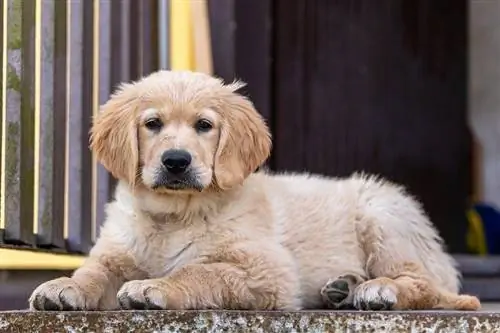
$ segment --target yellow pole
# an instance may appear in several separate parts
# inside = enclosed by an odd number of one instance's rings
[[[171,0],[170,5],[170,68],[173,70],[195,70],[194,44],[191,9],[191,4],[190,0]]]

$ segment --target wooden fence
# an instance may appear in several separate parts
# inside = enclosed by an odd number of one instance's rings
[[[50,249],[65,252],[86,253],[95,239],[104,217],[104,205],[112,195],[113,179],[95,160],[88,148],[88,134],[92,117],[119,82],[135,79],[168,64],[168,30],[163,18],[168,9],[166,0],[0,0],[0,38],[1,92],[0,96],[1,116],[0,244]]]

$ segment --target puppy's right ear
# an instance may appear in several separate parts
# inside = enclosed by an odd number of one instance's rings
[[[111,99],[102,106],[99,113],[94,119],[90,135],[90,148],[95,154],[98,161],[110,172],[118,179],[123,180],[134,186],[137,180],[139,168],[139,157],[137,135],[137,119],[135,107],[135,102],[137,98],[131,94],[133,88],[131,84],[127,84],[121,86],[117,92],[112,95]]]

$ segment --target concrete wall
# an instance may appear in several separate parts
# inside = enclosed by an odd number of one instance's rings
[[[481,199],[494,204],[500,208],[500,0],[470,0],[469,36],[470,54],[469,80],[470,84],[469,93],[469,115],[474,135],[481,148],[481,155],[479,159],[479,194]]]

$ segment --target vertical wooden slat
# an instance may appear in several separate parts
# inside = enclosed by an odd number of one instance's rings
[[[66,64],[65,57],[66,35],[66,1],[46,0],[42,2],[41,15],[42,23],[41,64],[41,92],[40,115],[41,124],[39,140],[40,144],[39,153],[39,192],[38,237],[38,245],[44,247],[55,247],[62,248],[64,244],[64,184],[66,105]]]
[[[111,75],[110,83],[112,91],[119,83],[130,80],[130,51],[131,53],[130,35],[131,31],[136,29],[130,29],[130,0],[111,0],[111,34],[112,44],[110,45],[111,51]]]
[[[129,74],[131,80],[136,80],[141,76],[141,72],[139,64],[140,60],[140,53],[139,48],[141,47],[140,40],[140,30],[139,28],[141,19],[138,17],[140,2],[131,0],[129,3],[129,8],[128,17],[129,23],[134,22],[134,28],[129,30]]]
[[[213,63],[211,45],[210,26],[207,5],[207,0],[191,0],[191,10],[193,26],[194,44],[195,66],[195,70],[201,72],[211,75],[213,74]]]
[[[235,62],[236,60],[236,76],[246,82],[248,85],[246,89],[250,97],[258,110],[266,119],[270,127],[272,127],[272,96],[272,63],[273,51],[272,47],[273,27],[272,22],[273,4],[273,0],[262,0],[258,1],[246,0],[237,0],[235,7],[235,18],[238,23],[236,31],[235,45],[236,49]]]
[[[36,9],[37,2],[22,2],[11,0],[9,4],[9,24],[11,19],[9,38],[10,55],[15,56],[8,69],[8,80],[12,84],[8,91],[8,108],[7,112],[8,122],[7,145],[9,149],[6,156],[7,166],[7,186],[6,211],[9,216],[6,220],[5,233],[6,241],[16,244],[33,244],[34,177],[35,125],[34,120],[36,115],[35,110],[35,39]]]
[[[211,29],[211,35],[214,73],[226,81],[231,82],[235,77],[236,64],[235,61],[235,30],[236,25],[235,16],[235,0],[229,0],[222,3],[216,0],[208,0],[208,11],[210,19]]]
[[[299,1],[277,0],[275,11],[277,30],[275,36],[275,129],[274,152],[276,167],[280,169],[301,170],[338,176],[346,176],[357,170],[379,174],[404,185],[420,199],[452,252],[463,252],[465,245],[467,199],[470,161],[469,157],[470,141],[466,120],[466,41],[467,13],[466,2],[449,0],[397,1]]]
[[[4,167],[4,173],[2,176],[4,180],[3,189],[4,187],[4,229],[20,220],[20,186],[21,130],[20,126],[21,100],[22,40],[21,30],[22,14],[21,6],[19,1],[11,0],[5,0],[7,8],[7,22],[3,25],[6,29],[5,35],[6,39],[6,50],[7,56],[5,68],[6,82],[5,103],[3,111],[3,145],[2,163]]]
[[[64,232],[66,224],[66,217],[67,209],[66,200],[67,194],[66,187],[67,167],[66,169],[68,139],[67,135],[68,105],[68,32],[69,28],[68,23],[68,10],[69,2],[55,0],[55,18],[54,25],[55,33],[54,62],[53,75],[54,79],[53,83],[54,99],[54,131],[53,150],[54,156],[53,177],[54,181],[53,188],[53,218],[58,221],[58,231],[53,233],[53,243],[58,246],[60,241],[64,242],[66,238]]]
[[[170,67],[174,70],[193,70],[195,67],[193,30],[192,23],[192,19],[191,2],[183,0],[170,0]],[[233,1],[231,0],[229,2],[225,2],[224,5],[230,7]]]
[[[145,0],[141,1],[130,1],[130,18],[131,22],[135,22],[135,29],[130,29],[130,39],[131,43],[130,48],[130,73],[132,79],[136,79],[157,70],[159,65],[158,58],[158,46],[157,42],[158,28],[157,2],[154,0]]]
[[[111,0],[111,38],[112,42],[110,45],[111,58],[112,60],[110,66],[110,79],[109,86],[110,92],[114,91],[119,84],[131,80],[130,71],[131,67],[130,62],[130,54],[131,50],[130,43],[130,0]],[[112,200],[114,193],[114,189],[116,185],[116,179],[110,175],[108,185],[108,200]]]
[[[98,28],[99,26],[98,51],[99,56],[98,63],[98,74],[97,72],[98,86],[94,85],[94,89],[98,87],[97,95],[97,102],[94,106],[93,114],[96,115],[99,109],[99,105],[104,104],[109,97],[110,93],[111,79],[111,33],[111,27],[109,23],[111,20],[111,3],[107,0],[99,0],[99,7]],[[105,219],[105,205],[109,198],[110,177],[107,171],[101,164],[97,163],[95,171],[94,184],[95,212],[93,236],[94,242],[99,233],[99,229]]]
[[[92,156],[88,148],[88,134],[90,129],[93,112],[94,103],[93,96],[93,87],[94,83],[93,79],[94,57],[94,1],[83,1],[83,30],[82,81],[82,116],[80,125],[81,131],[80,143],[81,155],[81,187],[82,191],[81,202],[81,209],[80,213],[82,218],[78,236],[78,250],[81,252],[87,252],[91,246],[92,223],[94,214],[93,205],[93,164]]]
[[[170,13],[169,9],[170,5],[169,0],[158,0],[158,39],[159,61],[159,69],[167,69],[170,67],[169,64],[170,59],[169,54],[170,50],[169,35]]]
[[[141,77],[157,70],[159,66],[158,55],[159,55],[158,50],[158,4],[157,0],[143,0],[139,2],[139,19],[140,43],[139,52],[140,50],[139,70]]]
[[[4,124],[5,126],[7,78],[7,6],[8,0],[0,0],[0,86],[1,84],[0,93],[0,172],[0,244],[3,243],[4,238],[5,216],[5,143],[6,139],[4,136],[5,131]]]
[[[211,49],[213,61],[214,74],[230,82],[236,78],[244,80],[248,85],[240,92],[249,96],[258,110],[266,119],[269,126],[273,129],[273,74],[273,36],[274,30],[273,23],[273,5],[276,1],[268,0],[253,1],[249,0],[229,0],[225,1],[207,0],[212,43]],[[285,22],[282,26],[291,31],[290,35],[283,38],[293,43],[301,38],[300,32],[294,30],[302,28],[291,22]],[[286,2],[287,10],[291,10],[297,6],[295,1]],[[294,98],[300,98],[301,92],[296,90]],[[270,167],[274,166],[273,162],[269,161]],[[284,8],[276,8],[276,12]],[[286,82],[291,86],[294,82]]]
[[[275,129],[273,144],[274,165],[277,169],[298,170],[303,167],[307,149],[306,143],[308,118],[303,115],[302,110],[307,110],[306,97],[303,89],[306,75],[304,67],[305,54],[303,45],[306,41],[306,28],[300,19],[305,15],[306,1],[297,1],[292,4],[278,0],[275,4],[275,12],[277,16],[275,27],[275,45],[274,57],[281,59],[274,64],[275,86],[274,107]],[[293,153],[288,149],[280,149],[276,147],[285,147],[288,142],[294,142]]]
[[[67,173],[66,182],[67,194],[66,198],[67,202],[67,232],[68,250],[75,252],[86,252],[90,246],[91,222],[91,172],[92,166],[87,144],[83,144],[87,137],[92,105],[92,82],[88,78],[91,67],[91,54],[88,50],[92,51],[92,5],[88,6],[88,1],[80,0],[73,0],[68,2],[69,18],[69,56],[68,60],[69,76],[68,84],[69,88],[69,104],[67,124]],[[85,121],[87,126],[82,126]]]

